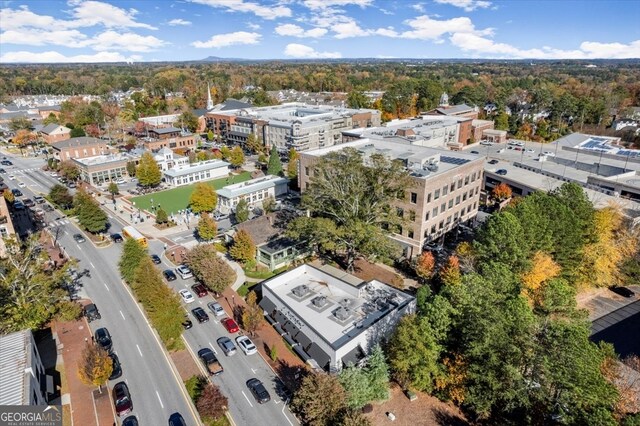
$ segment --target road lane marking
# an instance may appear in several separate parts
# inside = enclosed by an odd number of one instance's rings
[[[126,319],[122,311],[119,311],[121,316],[122,316],[123,320],[127,320]]]
[[[137,349],[141,357],[143,357],[143,355],[140,348],[138,344],[136,344]]]
[[[164,410],[164,406],[161,399],[159,394],[157,390],[156,393],[156,394],[160,403],[161,406]]]
[[[103,284],[108,291],[110,292],[110,290],[108,286],[107,287],[106,283],[103,283]]]
[[[256,375],[257,370],[256,370],[252,368],[251,369],[254,375],[255,373]]]
[[[210,347],[211,347],[213,352],[217,355],[217,352],[214,346],[210,341],[209,343]]]
[[[285,412],[285,409],[287,405],[288,399],[283,406],[282,411],[282,413],[285,418],[289,423],[291,426],[295,426],[294,425],[288,417]]]
[[[241,391],[243,395],[251,407],[253,407],[253,405],[247,396],[244,392],[245,391]]]
[[[89,262],[91,266],[91,267],[95,269],[95,267],[93,263],[91,262]]]

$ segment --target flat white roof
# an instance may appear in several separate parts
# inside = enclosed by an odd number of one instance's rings
[[[315,335],[319,336],[335,350],[357,336],[383,317],[412,301],[413,297],[377,280],[365,282],[351,275],[330,267],[327,272],[306,264],[275,277],[263,283],[264,288],[268,289],[264,296],[271,297],[270,292],[287,308],[282,313],[291,321],[308,337]],[[318,306],[313,302],[319,297],[324,299],[324,305]],[[339,310],[346,315],[340,318],[335,313]]]
[[[229,163],[221,160],[209,160],[202,162],[181,166],[176,167],[168,170],[164,172],[164,174],[173,177],[178,177],[200,172],[221,168],[223,167],[227,168],[231,165]]]
[[[270,188],[277,186],[279,184],[287,184],[288,180],[282,177],[272,175],[268,175],[263,177],[252,179],[244,182],[228,185],[216,191],[219,196],[230,199],[249,194],[253,192]]]
[[[129,161],[135,160],[135,158],[129,155],[120,153],[115,153],[117,154],[101,155],[91,157],[81,158],[74,158],[73,160],[79,163],[87,166],[92,165],[104,164],[112,162]]]
[[[0,336],[0,405],[21,405],[25,403],[24,398],[25,386],[25,370],[30,366],[27,365],[28,349],[31,339],[29,330],[24,330],[6,335]]]

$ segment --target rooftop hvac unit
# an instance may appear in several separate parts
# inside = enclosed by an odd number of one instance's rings
[[[310,288],[306,285],[304,284],[296,287],[292,290],[293,294],[298,297],[302,297],[306,295],[310,292]]]
[[[351,315],[351,313],[348,309],[344,307],[341,307],[334,311],[334,315],[338,320],[343,321],[347,320]]]
[[[325,296],[318,296],[313,299],[312,298],[312,303],[315,307],[320,308],[324,307],[327,303],[327,297]]]
[[[348,298],[341,298],[338,302],[340,306],[347,308],[352,305],[352,300]]]

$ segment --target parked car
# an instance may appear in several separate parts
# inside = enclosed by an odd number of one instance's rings
[[[479,151],[473,150],[469,152],[472,154],[479,154]]]
[[[119,382],[114,386],[113,391],[113,397],[115,408],[116,414],[121,417],[126,415],[130,413],[133,409],[133,405],[128,387],[125,382]]]
[[[500,169],[496,171],[496,174],[501,175],[505,175],[507,174],[507,170],[505,169]]]
[[[493,145],[493,142],[486,140],[482,140],[478,143],[480,143],[480,145],[484,145],[489,146]]]
[[[176,274],[171,270],[169,269],[165,270],[164,269],[163,274],[164,276],[167,281],[175,281],[177,278]]]
[[[110,377],[109,376],[109,380],[114,380],[122,376],[122,370],[120,362],[118,356],[114,353],[109,354],[109,355],[112,360],[112,373]]]
[[[493,159],[488,162],[488,163],[492,165],[498,164],[499,162],[499,160]]]
[[[185,421],[181,414],[176,412],[171,415],[169,419],[168,425],[171,426],[187,426]]]
[[[153,254],[150,256],[153,263],[156,264],[160,264],[162,263],[161,259],[158,255],[154,254]]]
[[[221,321],[222,323],[229,333],[235,333],[239,331],[239,328],[236,322],[231,318],[226,318]]]
[[[137,420],[136,416],[129,416],[123,420],[122,425],[123,426],[139,426],[138,420]]]
[[[11,190],[11,191],[14,196],[15,197],[19,197],[23,196],[23,194],[19,189],[15,189],[15,188]]]
[[[25,206],[30,208],[35,206],[35,202],[32,199],[26,198],[23,202]]]
[[[209,321],[209,317],[208,315],[203,308],[199,307],[192,309],[192,313],[199,323],[207,322]]]
[[[92,303],[85,306],[84,307],[83,312],[85,317],[87,318],[88,322],[92,322],[93,320],[97,320],[101,319],[101,315],[98,310],[96,305]]]
[[[183,322],[182,321],[182,325],[185,330],[188,329],[192,328],[193,324],[192,321],[185,316],[185,318]]]
[[[36,195],[36,196],[33,197],[33,199],[36,203],[41,204],[45,202],[45,201],[44,197]]]
[[[215,302],[209,302],[207,305],[211,312],[212,313],[216,316],[222,316],[226,314],[223,308],[219,303]]]
[[[200,358],[209,374],[210,375],[217,375],[221,374],[224,370],[214,353],[211,349],[207,348],[203,348],[198,351],[198,357]]]
[[[3,168],[0,168],[0,174],[5,174],[6,172],[7,171]]]
[[[1,165],[10,166],[14,164],[10,161],[8,160],[4,160],[0,162]]]
[[[178,274],[184,280],[193,277],[193,275],[190,269],[185,265],[181,265],[176,268],[177,275]]]
[[[116,180],[115,183],[120,184],[125,184],[126,182],[124,178],[120,178]]]
[[[270,401],[270,395],[260,380],[256,378],[252,378],[245,383],[249,389],[258,403],[262,404]]]
[[[236,338],[236,342],[238,346],[245,354],[246,355],[251,355],[257,353],[257,348],[254,344],[248,337],[244,336],[240,336]]]
[[[26,187],[26,183],[22,182],[19,182],[18,185],[21,189],[22,188]]]
[[[110,353],[112,349],[112,340],[109,331],[104,327],[96,330],[94,337],[96,343],[97,343],[104,349]]]
[[[194,296],[189,290],[185,289],[181,289],[179,292],[180,295],[185,303],[191,303],[195,301],[195,297]]]
[[[624,297],[629,298],[633,297],[636,293],[630,289],[626,287],[620,286],[612,286],[608,289],[615,293]]]
[[[197,294],[198,297],[203,297],[207,296],[208,292],[206,286],[205,286],[202,284],[196,284],[191,287],[191,288],[195,294]]]
[[[13,202],[13,208],[16,210],[23,210],[26,208],[24,204],[21,201],[17,200]]]
[[[54,208],[49,204],[44,204],[44,206],[42,207],[45,212],[50,212],[54,210]]]
[[[227,337],[222,337],[218,339],[217,338],[217,342],[221,349],[222,349],[226,356],[231,356],[235,354],[236,352],[236,348],[232,340]]]
[[[80,234],[78,233],[73,235],[73,239],[78,243],[83,243],[87,240]]]
[[[111,234],[111,236],[110,236],[113,242],[118,243],[122,243],[123,241],[123,237],[118,233],[113,233],[115,234]]]

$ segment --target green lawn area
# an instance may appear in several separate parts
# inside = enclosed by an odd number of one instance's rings
[[[138,207],[144,210],[150,210],[152,198],[155,206],[160,205],[168,214],[175,213],[179,210],[184,209],[188,207],[190,196],[194,189],[195,184],[183,186],[176,188],[136,197],[130,199]],[[241,172],[243,173],[233,175],[227,183],[227,177],[214,180],[204,182],[211,186],[216,190],[233,183],[237,183],[249,180],[251,177],[249,172]]]

